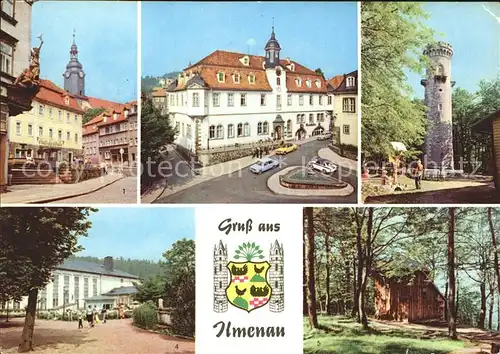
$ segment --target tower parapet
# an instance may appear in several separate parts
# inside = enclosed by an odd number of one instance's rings
[[[423,52],[423,54],[430,57],[437,56],[443,56],[447,57],[451,59],[453,55],[453,49],[451,45],[451,44],[445,42],[439,41],[438,42],[428,45]]]

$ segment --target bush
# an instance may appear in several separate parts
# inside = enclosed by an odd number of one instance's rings
[[[170,315],[172,332],[176,335],[180,335],[189,337],[193,337],[195,333],[195,284],[194,273],[192,276],[178,279],[175,283],[168,287],[169,289],[168,296],[164,301],[171,310]]]
[[[158,323],[158,315],[156,306],[151,302],[147,302],[134,309],[133,314],[133,324],[138,327],[145,329],[151,329],[155,327]]]

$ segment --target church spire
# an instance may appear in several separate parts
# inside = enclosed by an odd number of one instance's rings
[[[84,96],[85,94],[85,75],[82,64],[78,61],[78,48],[76,44],[76,31],[77,30],[73,29],[72,40],[72,44],[70,48],[70,61],[66,66],[66,70],[63,75],[64,77],[64,89],[70,93],[75,95]]]
[[[274,18],[273,16],[273,21],[271,37],[270,38],[266,44],[265,49],[266,54],[265,61],[265,67],[268,68],[273,68],[279,65],[280,61],[280,56],[279,58],[281,48],[275,36],[274,22]]]

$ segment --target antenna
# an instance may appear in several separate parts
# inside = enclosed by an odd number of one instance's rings
[[[274,17],[272,17],[272,31],[274,34]]]
[[[74,27],[73,32],[73,44],[75,44],[75,39],[76,31]]]

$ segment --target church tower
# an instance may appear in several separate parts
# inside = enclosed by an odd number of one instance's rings
[[[269,282],[272,288],[271,298],[269,302],[269,307],[271,312],[280,312],[284,311],[284,258],[283,245],[279,244],[278,239],[272,245],[271,243],[269,258],[270,267],[269,270]]]
[[[228,302],[226,294],[226,289],[228,285],[229,277],[229,273],[227,267],[227,247],[220,240],[219,245],[214,245],[214,278],[213,276],[214,284],[214,312],[220,313],[228,311]]]
[[[427,78],[422,80],[421,83],[425,88],[425,104],[427,108],[428,129],[425,138],[425,151],[424,164],[426,168],[433,169],[454,169],[453,158],[452,117],[452,88],[454,83],[451,79],[451,61],[453,54],[453,50],[451,44],[440,42],[433,45],[429,45],[423,52],[430,60],[431,65],[427,72]]]
[[[78,60],[78,50],[77,46],[75,42],[75,33],[73,33],[73,43],[70,50],[70,60],[66,67],[66,70],[63,75],[64,77],[64,89],[70,93],[77,96],[85,96],[85,75],[82,64]]]
[[[275,36],[274,28],[273,24],[272,30],[272,34],[265,47],[266,56],[265,57],[265,68],[268,69],[273,68],[279,65],[280,61],[280,51],[281,49],[279,44]]]

